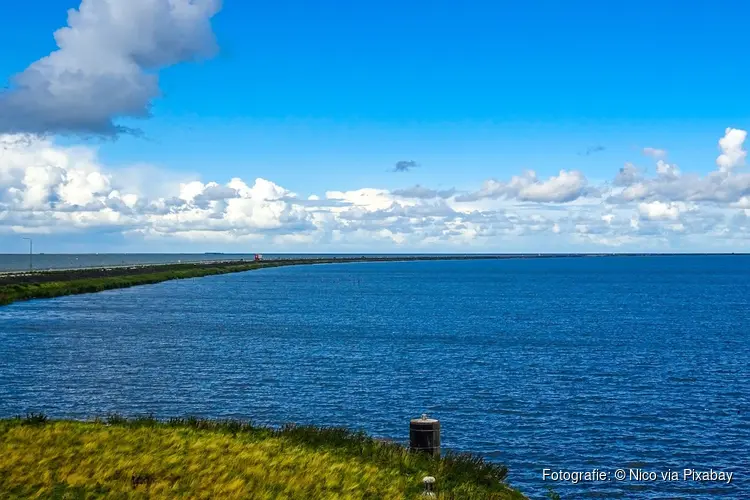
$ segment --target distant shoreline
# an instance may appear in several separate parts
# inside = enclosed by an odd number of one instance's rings
[[[171,280],[203,277],[213,275],[241,272],[259,269],[286,266],[336,263],[375,262],[431,261],[444,260],[489,260],[523,258],[548,258],[551,256],[419,256],[315,258],[299,259],[275,259],[258,261],[229,260],[205,262],[169,264],[123,265],[102,267],[55,270],[0,272],[0,306],[28,300],[98,292],[106,290],[158,283]]]
[[[228,262],[245,262],[252,261],[252,254],[211,252],[199,253],[87,253],[83,254],[69,253],[33,253],[33,272],[69,271],[83,269],[121,268],[161,266],[184,264],[210,264]],[[408,253],[341,253],[337,254],[313,253],[286,253],[266,254],[264,261],[293,261],[314,260],[319,262],[325,260],[347,261],[369,259],[374,261],[393,260],[429,260],[482,259],[586,257],[675,257],[698,256],[750,256],[750,253],[724,252],[700,253],[659,253],[639,252],[605,253],[599,252],[571,253],[543,253],[426,253],[422,254]],[[30,258],[29,254],[13,253],[0,254],[0,276],[15,273],[29,273],[26,263]],[[119,262],[106,263],[102,262],[60,267],[40,264],[37,259],[48,259],[56,257],[77,257],[98,257],[118,257]],[[175,257],[176,260],[129,262],[119,257]],[[8,267],[3,261],[12,258],[15,262],[13,267]],[[196,259],[207,256],[214,257],[210,259]]]
[[[220,260],[185,263],[119,265],[64,269],[0,272],[0,306],[27,300],[97,292],[107,290],[157,283],[177,279],[197,278],[205,276],[240,272],[273,267],[335,263],[476,260],[535,259],[554,258],[671,256],[726,256],[739,254],[646,254],[625,253],[619,254],[588,253],[584,254],[460,254],[425,255],[370,255],[354,256],[350,254],[337,257],[275,258],[260,261],[244,260]]]

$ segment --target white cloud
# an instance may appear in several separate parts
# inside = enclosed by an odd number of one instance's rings
[[[216,47],[209,20],[221,7],[221,0],[82,0],[79,8],[68,11],[68,26],[60,29],[53,34],[59,49],[33,63],[25,71],[12,77],[10,90],[0,93],[0,133],[26,132],[37,134],[76,132],[113,135],[124,130],[114,123],[118,117],[148,117],[151,101],[160,95],[157,72],[164,67],[212,54]]]
[[[180,185],[180,194],[177,196],[181,199],[187,202],[193,201],[198,195],[202,193],[205,188],[204,184],[199,181],[194,181],[189,183],[183,184]]]
[[[95,151],[84,148],[63,148],[46,139],[23,141],[8,136],[1,138],[5,146],[0,152],[0,211],[3,215],[0,224],[1,228],[17,227],[19,221],[37,226],[40,230],[48,225],[48,232],[63,232],[92,226],[113,225],[125,231],[149,234],[186,234],[191,231],[223,233],[240,235],[274,230],[280,234],[313,228],[311,215],[303,209],[285,201],[285,197],[295,198],[295,194],[265,179],[256,179],[251,186],[236,177],[225,185],[214,182],[191,181],[179,184],[174,196],[151,199],[136,186],[115,188],[112,181],[113,176],[97,162]]]
[[[630,185],[621,191],[619,195],[619,198],[625,201],[632,201],[645,198],[649,192],[647,185],[642,182],[636,184]]]
[[[601,197],[607,186],[590,186],[582,172],[565,170],[544,180],[531,171],[503,180],[489,179],[475,192],[440,191],[420,186],[397,190],[366,188],[301,196],[267,179],[204,180],[161,173],[158,169],[141,165],[136,170],[106,168],[99,160],[95,149],[84,147],[60,147],[51,140],[24,136],[0,136],[0,238],[15,234],[78,234],[92,232],[120,235],[125,241],[170,242],[182,251],[185,245],[267,245],[275,249],[311,251],[321,250],[347,251],[412,249],[458,251],[576,251],[604,247],[636,250],[669,248],[677,242],[725,250],[750,246],[750,174],[720,168],[705,175],[686,173],[660,159],[656,161],[656,175],[648,176],[630,163],[620,170],[608,197]],[[156,189],[147,179],[171,180]],[[726,151],[737,151],[737,140]]]
[[[656,167],[657,174],[661,177],[667,179],[675,179],[680,176],[680,172],[679,168],[675,165],[669,164],[662,160],[658,160]]]
[[[727,128],[725,132],[725,136],[719,140],[719,147],[723,153],[715,160],[721,172],[729,172],[738,167],[743,166],[747,154],[743,147],[744,142],[747,136],[747,132],[743,130],[731,128]]]
[[[550,202],[565,202],[574,200],[581,196],[587,183],[585,176],[580,171],[569,171],[561,170],[558,176],[552,177],[546,181],[542,182],[535,182],[521,189],[517,196],[519,200],[525,201]]]
[[[652,220],[668,219],[673,220],[678,218],[680,214],[682,205],[673,202],[671,203],[664,203],[659,201],[655,201],[650,203],[641,203],[638,205],[638,209],[642,217]]]
[[[656,163],[657,176],[653,178],[645,178],[637,169],[628,167],[625,171],[621,170],[614,183],[617,188],[607,197],[607,202],[617,204],[629,203],[635,201],[651,202],[655,201],[672,202],[701,202],[719,204],[730,204],[739,203],[742,198],[750,194],[750,174],[739,172],[737,168],[744,163],[745,152],[742,148],[746,135],[745,130],[727,129],[724,137],[719,141],[723,152],[717,160],[718,169],[703,176],[691,173],[683,173],[677,166],[658,159]]]
[[[389,208],[395,202],[395,198],[388,190],[380,189],[365,188],[347,192],[335,191],[328,191],[325,195],[326,199],[345,202],[363,210],[370,211],[381,210]]]
[[[561,170],[558,175],[543,181],[539,180],[534,171],[528,171],[520,176],[515,176],[507,183],[493,179],[487,180],[479,191],[458,196],[457,201],[469,202],[484,199],[515,199],[521,201],[527,201],[543,203],[550,202],[563,203],[573,201],[586,194],[587,181],[585,175],[579,171],[571,171]]]

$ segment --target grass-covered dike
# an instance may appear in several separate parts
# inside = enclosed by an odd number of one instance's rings
[[[291,261],[245,262],[239,261],[227,262],[178,264],[69,270],[6,274],[0,277],[0,306],[19,301],[42,298],[50,298],[69,295],[100,292],[101,291],[157,283],[169,280],[195,278],[213,275],[247,271],[255,269],[283,265],[292,265],[300,262]]]
[[[422,478],[428,475],[435,477],[437,498],[454,499],[522,499],[526,497],[505,485],[507,469],[474,456],[448,453],[440,459],[409,451],[401,445],[382,441],[345,429],[292,426],[277,428],[261,427],[238,421],[216,421],[191,418],[159,421],[152,418],[126,419],[115,416],[88,422],[50,421],[42,415],[30,415],[25,418],[0,420],[0,493],[7,499],[36,498],[140,498],[357,499],[386,499],[419,498],[423,491]]]
[[[97,292],[108,290],[156,283],[177,279],[195,278],[213,275],[248,271],[258,269],[283,266],[313,264],[358,262],[449,260],[462,260],[524,258],[528,256],[436,256],[348,257],[329,258],[279,259],[256,262],[252,261],[236,261],[151,265],[140,266],[41,271],[21,273],[0,274],[0,306],[19,301]]]

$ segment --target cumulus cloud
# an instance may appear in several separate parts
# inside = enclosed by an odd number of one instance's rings
[[[743,130],[728,128],[724,136],[719,142],[722,152],[716,161],[718,169],[703,175],[682,172],[677,165],[668,163],[660,158],[656,163],[656,177],[647,178],[636,168],[628,164],[615,179],[614,185],[618,188],[608,196],[606,202],[614,204],[627,204],[633,202],[683,202],[712,204],[718,206],[741,206],[744,198],[750,195],[750,174],[740,171],[746,156],[743,146],[747,133]]]
[[[388,190],[382,189],[365,188],[361,189],[343,192],[341,191],[330,191],[326,192],[326,199],[345,203],[354,207],[361,207],[370,210],[375,210],[388,208],[395,201],[392,195]]]
[[[743,148],[744,142],[747,136],[747,132],[743,130],[731,128],[727,128],[725,132],[725,136],[719,140],[719,147],[722,152],[716,161],[721,172],[730,172],[736,168],[744,165],[745,160],[747,153]]]
[[[312,215],[293,202],[297,194],[260,177],[250,185],[237,177],[226,183],[192,181],[182,183],[171,196],[150,198],[133,186],[117,189],[112,179],[117,175],[99,165],[94,151],[86,148],[62,148],[45,139],[37,139],[27,143],[5,136],[0,141],[6,146],[0,154],[0,230],[15,230],[19,223],[27,226],[30,218],[47,228],[47,232],[63,232],[80,227],[104,224],[120,227],[122,231],[138,232],[150,235],[184,233],[195,231],[244,235],[268,232],[283,234],[313,229]]]
[[[704,202],[718,204],[730,204],[739,203],[742,198],[750,193],[750,174],[728,174],[724,172],[712,172],[705,176],[694,174],[682,174],[677,171],[664,167],[656,178],[649,178],[612,192],[606,201],[615,204],[627,203],[635,201],[671,201]]]
[[[397,162],[394,167],[393,172],[407,172],[419,166],[418,162],[411,160],[403,160]]]
[[[684,210],[684,204],[674,203],[676,202],[665,203],[658,201],[647,203],[639,203],[638,208],[639,212],[642,217],[652,220],[667,219],[673,220],[678,218],[681,212],[681,209]]]
[[[580,171],[569,171],[561,170],[558,176],[550,177],[547,181],[539,182],[533,182],[522,188],[518,193],[517,198],[522,201],[553,202],[563,202],[572,201],[583,195],[587,182],[586,178]]]
[[[664,179],[673,180],[677,179],[680,175],[680,171],[676,164],[669,164],[662,160],[658,160],[656,166],[657,175]]]
[[[509,182],[504,182],[493,179],[487,180],[479,191],[458,196],[456,200],[469,202],[487,198],[494,199],[515,199],[519,201],[541,202],[539,203],[554,202],[561,203],[573,201],[586,194],[587,180],[583,172],[561,170],[559,174],[543,181],[538,179],[537,174],[533,171],[526,171],[522,176],[513,176]]]
[[[53,141],[34,136],[0,136],[0,240],[23,234],[52,235],[90,233],[119,235],[125,242],[138,238],[152,242],[174,242],[172,248],[202,244],[267,245],[277,249],[312,251],[319,249],[359,251],[377,247],[385,251],[401,248],[454,251],[481,251],[590,250],[595,248],[669,250],[676,242],[727,251],[750,246],[750,175],[737,167],[725,170],[723,162],[705,176],[681,171],[677,166],[658,158],[653,176],[628,163],[617,174],[605,197],[604,184],[591,186],[582,172],[565,170],[544,179],[531,170],[504,180],[488,179],[475,191],[438,190],[419,185],[403,189],[363,188],[302,196],[265,178],[209,180],[158,174],[159,169],[140,166],[135,170],[106,168],[91,147],[61,147]],[[743,141],[726,142],[722,153],[737,159]],[[171,179],[156,189],[143,178]]]
[[[0,137],[4,148],[0,155],[0,198],[24,210],[43,210],[68,207],[85,207],[95,204],[112,191],[110,177],[102,173],[95,162],[93,153],[85,148],[71,148],[64,150],[53,148],[47,141],[20,141],[15,137]]]
[[[11,79],[11,87],[0,94],[0,133],[76,133],[114,135],[128,130],[114,122],[121,117],[148,117],[151,102],[159,96],[158,71],[167,66],[211,55],[217,49],[209,20],[220,10],[222,0],[82,0],[79,8],[68,11],[68,26],[57,30],[54,35],[58,50],[35,62]]]

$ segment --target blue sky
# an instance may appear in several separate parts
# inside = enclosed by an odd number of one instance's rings
[[[223,184],[238,176],[250,184],[259,176],[302,196],[367,188],[393,190],[418,185],[439,189],[477,190],[486,179],[507,179],[533,169],[541,180],[570,170],[583,171],[589,183],[609,182],[627,161],[654,173],[653,160],[641,154],[644,147],[663,148],[682,171],[704,176],[716,169],[717,143],[728,127],[746,129],[750,108],[746,97],[748,81],[747,44],[738,20],[750,14],[750,6],[742,2],[550,2],[409,2],[383,1],[372,4],[332,2],[243,2],[227,0],[211,22],[219,50],[213,57],[171,65],[158,71],[162,97],[152,100],[149,119],[116,117],[114,122],[143,130],[144,138],[123,134],[115,140],[95,134],[55,135],[55,147],[82,145],[98,150],[97,160],[110,174],[134,165],[146,165],[180,176]],[[19,1],[6,8],[0,44],[14,49],[0,54],[0,75],[10,78],[57,48],[52,33],[66,24],[66,9],[79,8],[80,0]],[[421,165],[409,172],[390,172],[399,160],[414,160]],[[583,152],[596,145],[604,149],[586,156]],[[145,7],[161,0],[139,0]]]

